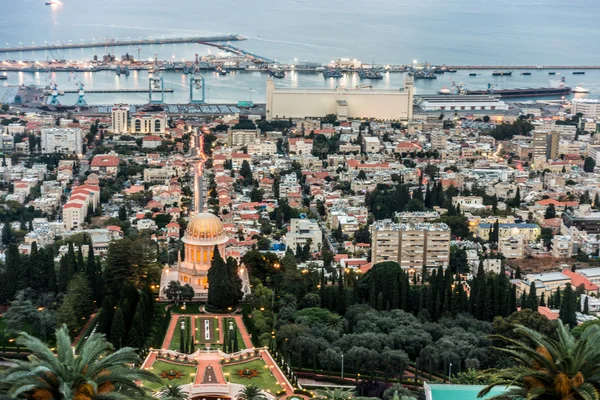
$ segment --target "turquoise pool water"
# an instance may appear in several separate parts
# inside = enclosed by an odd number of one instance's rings
[[[477,400],[477,394],[486,386],[480,385],[441,385],[431,384],[429,386],[431,390],[431,397],[427,396],[427,400]],[[495,387],[487,396],[482,399],[485,399],[503,393],[508,388],[504,387]]]

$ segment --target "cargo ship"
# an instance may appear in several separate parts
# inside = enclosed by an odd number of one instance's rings
[[[551,88],[553,87],[530,88],[504,89],[473,90],[467,90],[466,95],[493,95],[502,98],[536,97],[553,96],[561,96],[570,94],[572,91],[571,87],[564,87],[559,87]]]

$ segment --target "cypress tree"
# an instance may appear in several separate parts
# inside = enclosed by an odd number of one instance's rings
[[[583,309],[583,314],[588,315],[589,313],[589,309],[588,296],[586,296],[585,299]]]
[[[82,249],[81,245],[78,246],[77,257],[77,271],[80,272],[85,272],[86,270],[86,266],[84,260]],[[92,247],[90,244],[90,248]]]
[[[377,300],[376,309],[380,311],[383,310],[383,293],[380,291],[377,296]]]
[[[77,262],[76,254],[75,254],[73,242],[69,242],[68,249],[66,257],[67,267],[69,279],[76,273],[78,269]]]
[[[55,266],[53,249],[50,245],[44,249],[43,253],[43,257],[46,281],[46,291],[51,292],[57,292],[57,276]]]
[[[8,249],[6,259],[7,269],[16,272],[12,273],[16,276],[16,286],[16,292],[27,288],[30,286],[31,274],[30,266],[29,262],[24,262],[21,256],[17,246],[15,244],[11,244]]]
[[[520,266],[517,266],[516,268],[515,275],[515,279],[519,280],[523,278],[522,277]]]
[[[563,299],[560,310],[559,316],[562,322],[572,328],[577,326],[576,311],[576,296],[570,284],[567,284],[564,292]]]
[[[233,352],[236,353],[239,351],[238,338],[237,340],[238,331],[236,326],[234,324],[233,335],[233,340],[232,338],[233,346]]]
[[[45,290],[47,283],[47,279],[45,275],[45,262],[44,258],[43,249],[38,251],[37,242],[34,241],[31,245],[31,250],[29,258],[30,269],[31,271],[30,283],[30,287],[36,290],[41,291]]]
[[[488,321],[492,321],[495,316],[494,313],[494,281],[493,277],[489,277],[486,283],[485,298],[483,299],[484,303],[483,314],[483,318],[481,319]]]
[[[179,329],[180,333],[180,347],[179,352],[183,354],[185,353],[185,344],[184,333],[184,329],[181,329],[181,328],[178,323],[177,329]]]
[[[59,264],[58,285],[58,291],[62,293],[65,291],[69,280],[69,273],[65,255],[60,260]]]
[[[13,243],[14,239],[13,238],[12,229],[10,225],[10,222],[5,222],[2,229],[2,233],[1,238],[2,244],[6,246]]]
[[[235,305],[234,294],[232,289],[232,285],[228,275],[228,269],[226,264],[220,254],[217,245],[214,246],[212,264],[208,272],[208,279],[209,283],[208,294],[208,304],[212,307],[220,309],[225,309],[230,306]]]
[[[540,302],[539,305],[543,307],[547,306],[546,305],[545,298],[545,292],[543,292],[540,298]]]
[[[345,314],[346,310],[346,302],[344,288],[344,271],[340,266],[339,271],[338,287],[337,302],[337,310],[338,314],[343,316]]]
[[[517,294],[516,285],[513,284],[510,289],[509,292],[509,298],[507,303],[507,307],[506,314],[507,316],[512,314],[513,312],[517,311]]]
[[[535,281],[530,284],[529,294],[528,295],[526,308],[528,308],[532,310],[533,311],[537,311],[538,305],[538,301],[536,291]]]
[[[110,340],[110,335],[113,319],[115,312],[115,301],[113,296],[109,295],[104,298],[102,303],[102,307],[98,319],[98,330],[101,332],[106,334]]]
[[[560,287],[558,287],[556,292],[555,297],[554,307],[556,308],[560,308],[562,304],[562,299]]]
[[[321,307],[325,307],[325,302],[324,302],[326,287],[325,272],[325,268],[321,268],[320,282],[320,286],[319,291],[321,302]]]
[[[122,347],[125,343],[125,322],[124,318],[123,313],[120,307],[117,307],[114,316],[110,330],[110,340],[114,347],[118,349]]]

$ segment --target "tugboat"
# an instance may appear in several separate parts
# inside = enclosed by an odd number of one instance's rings
[[[492,76],[511,76],[513,71],[493,71],[492,74]]]
[[[128,67],[127,66],[123,69],[122,73],[127,77],[130,75],[130,71]]]
[[[115,71],[117,76],[120,76],[122,72],[121,68],[119,65],[117,66]]]
[[[279,79],[281,79],[285,78],[285,72],[282,70],[274,70],[268,69],[268,72],[269,76]]]
[[[343,74],[339,68],[335,68],[337,69],[328,69],[324,71],[323,70],[323,74],[324,78],[339,78],[343,77]]]

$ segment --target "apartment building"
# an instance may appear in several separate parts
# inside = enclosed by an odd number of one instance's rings
[[[307,219],[291,219],[290,222],[289,231],[286,235],[285,241],[286,247],[295,251],[298,246],[302,247],[307,244],[310,238],[311,244],[311,252],[319,251],[322,245],[323,239],[323,234],[321,229],[316,221]]]
[[[429,268],[447,267],[449,263],[451,231],[447,224],[441,223],[395,223],[388,219],[374,222],[370,227],[372,238],[372,254],[371,259],[374,264],[386,261],[395,261],[404,269],[411,269],[420,270],[425,266]]]
[[[236,149],[255,143],[259,139],[260,131],[259,129],[237,129],[229,128],[227,132],[228,138],[228,146],[232,148]]]
[[[499,223],[499,231],[498,238],[506,238],[512,236],[521,236],[525,242],[535,241],[541,233],[541,229],[537,224],[523,223]],[[476,236],[484,240],[489,240],[490,232],[493,227],[493,224],[487,223],[480,223],[477,227],[476,232]]]
[[[45,128],[41,130],[41,149],[43,154],[61,153],[68,154],[74,154],[81,155],[83,146],[81,129],[63,128]]]
[[[311,155],[313,148],[313,140],[311,139],[296,138],[292,138],[288,140],[289,146],[289,151],[291,154],[304,155]]]
[[[596,99],[574,99],[572,103],[572,113],[575,114],[581,113],[586,118],[600,118],[600,101]]]
[[[524,259],[524,242],[522,236],[516,235],[518,236],[512,236],[501,238],[499,238],[498,246],[498,250],[502,255],[508,259]]]

